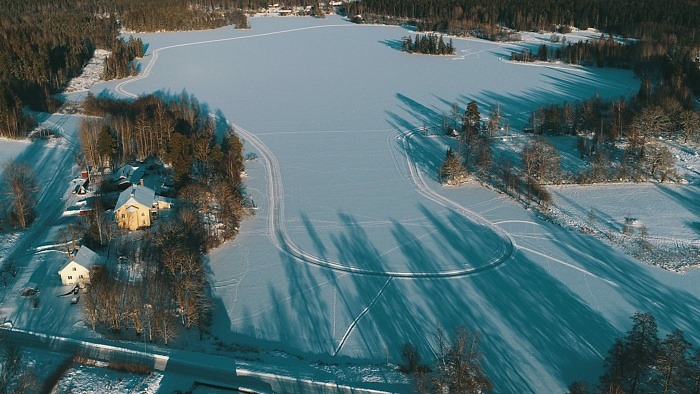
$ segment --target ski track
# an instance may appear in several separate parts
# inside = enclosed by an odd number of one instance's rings
[[[488,260],[485,264],[468,268],[434,272],[408,272],[400,271],[388,272],[365,269],[352,265],[343,264],[313,255],[300,248],[290,239],[285,220],[284,192],[278,160],[272,151],[257,136],[278,133],[271,132],[254,134],[238,125],[229,123],[242,137],[260,153],[266,167],[265,176],[268,185],[268,196],[267,200],[269,209],[266,234],[276,248],[299,261],[347,273],[395,278],[426,278],[467,276],[499,266],[511,258],[518,247],[616,286],[617,284],[566,262],[516,244],[512,235],[501,228],[500,224],[522,222],[508,220],[492,222],[475,212],[437,193],[428,186],[421,171],[412,159],[412,139],[422,128],[401,131],[395,130],[389,132],[386,140],[395,168],[401,176],[412,181],[418,193],[427,199],[491,230],[502,240],[503,246],[500,254]],[[160,52],[169,49],[277,35],[313,29],[343,27],[354,25],[329,25],[305,27],[236,37],[232,37],[177,44],[156,49],[152,52],[150,60],[142,74],[123,81],[116,85],[115,90],[126,97],[136,98],[137,95],[125,90],[126,85],[149,77],[158,59]],[[376,130],[326,130],[309,132],[313,133],[362,133]],[[395,141],[402,145],[406,162],[401,161],[402,153],[393,149]],[[383,225],[386,221],[376,220],[376,225]],[[528,224],[539,225],[533,222],[521,221]]]
[[[363,309],[353,321],[350,325],[341,339],[333,354],[334,357],[341,351],[343,346],[350,335],[360,320],[364,315],[368,313],[372,306],[376,303],[383,293],[384,291],[391,282],[394,277],[389,277],[377,294],[372,300],[368,306]]]
[[[607,283],[615,287],[619,287],[618,284],[610,280],[603,278],[592,273],[582,268],[554,257],[537,251],[523,246],[519,246],[520,249],[524,250],[545,258],[548,260],[576,270],[591,277],[598,279]]]
[[[511,237],[503,230],[477,214],[435,192],[427,186],[420,171],[411,157],[411,149],[410,140],[420,128],[400,132],[396,130],[390,132],[387,138],[387,144],[391,146],[392,138],[403,143],[408,170],[402,165],[399,156],[390,148],[397,171],[412,180],[419,194],[439,205],[454,211],[470,220],[477,222],[489,228],[503,240],[504,246],[501,254],[489,260],[482,266],[434,272],[379,271],[360,268],[356,266],[343,264],[316,256],[301,250],[289,237],[285,220],[284,193],[279,166],[276,156],[257,136],[239,125],[229,123],[229,125],[259,152],[266,165],[265,177],[268,184],[268,204],[269,208],[267,232],[268,237],[276,248],[297,260],[330,269],[357,274],[385,277],[418,278],[452,277],[465,276],[495,267],[510,259],[514,251],[514,243]],[[299,28],[237,37],[232,37],[172,45],[154,50],[148,64],[141,75],[120,82],[115,88],[117,92],[127,97],[135,98],[139,96],[124,89],[127,85],[149,77],[161,51],[176,48],[283,34],[305,30],[332,27],[348,27],[353,25],[325,25]],[[212,113],[210,116],[216,118]]]

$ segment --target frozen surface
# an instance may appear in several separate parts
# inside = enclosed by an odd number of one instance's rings
[[[14,159],[21,154],[29,143],[29,141],[25,140],[15,140],[4,138],[0,138],[0,169],[4,168],[4,165],[10,160]]]
[[[445,139],[409,133],[424,124],[436,132],[442,116],[455,101],[463,112],[468,100],[477,100],[483,110],[499,101],[513,128],[522,128],[531,109],[542,104],[587,98],[598,92],[603,98],[621,96],[637,90],[639,83],[626,71],[549,65],[522,65],[504,61],[513,46],[470,39],[455,39],[456,57],[409,55],[397,50],[401,37],[410,33],[399,27],[352,25],[335,16],[320,20],[309,18],[251,18],[252,29],[139,35],[148,45],[148,54],[141,62],[141,77],[97,85],[91,90],[118,92],[126,96],[157,91],[193,93],[208,108],[237,124],[249,152],[256,152],[261,160],[247,163],[246,190],[259,207],[255,217],[245,220],[238,238],[209,253],[215,303],[213,333],[225,340],[264,344],[331,362],[342,355],[376,361],[399,360],[399,348],[407,340],[417,345],[425,358],[430,358],[434,327],[465,323],[481,332],[487,370],[499,392],[561,392],[574,379],[596,380],[605,353],[616,336],[629,327],[629,316],[639,310],[654,312],[663,333],[678,327],[698,343],[698,271],[680,275],[642,265],[595,239],[542,221],[502,195],[475,185],[442,189],[435,180],[436,168],[444,156]]]

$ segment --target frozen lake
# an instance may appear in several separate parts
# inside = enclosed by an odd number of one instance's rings
[[[438,325],[448,329],[461,322],[481,332],[487,372],[500,392],[558,392],[575,379],[596,380],[605,353],[616,335],[629,328],[629,318],[636,310],[653,311],[663,332],[680,327],[697,344],[698,300],[697,271],[682,276],[641,265],[599,241],[543,222],[514,202],[477,185],[443,189],[434,178],[444,156],[445,138],[409,133],[425,125],[436,133],[442,117],[456,101],[462,113],[470,100],[478,101],[482,114],[499,101],[513,128],[523,127],[531,109],[541,104],[588,98],[597,92],[603,97],[617,97],[638,90],[639,83],[629,71],[515,64],[502,60],[509,55],[511,45],[468,39],[455,39],[456,56],[408,55],[397,50],[401,37],[410,33],[401,27],[354,25],[334,16],[321,20],[309,18],[253,18],[251,30],[218,29],[211,31],[139,35],[148,45],[148,55],[141,61],[142,78],[99,84],[92,89],[96,94],[106,89],[130,95],[159,91],[191,93],[210,109],[240,126],[247,150],[258,153],[260,160],[247,163],[246,189],[260,208],[254,218],[243,221],[240,237],[209,253],[215,300],[214,333],[224,339],[261,343],[332,362],[342,356],[399,362],[400,345],[409,340],[419,347],[425,359],[431,359],[432,334]]]

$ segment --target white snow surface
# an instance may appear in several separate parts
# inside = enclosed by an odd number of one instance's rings
[[[215,303],[213,333],[223,340],[281,349],[329,362],[346,357],[398,362],[401,344],[412,341],[427,360],[431,359],[434,329],[464,323],[481,333],[486,369],[498,392],[562,392],[573,379],[597,380],[605,353],[615,337],[628,329],[634,311],[651,311],[657,318],[662,334],[679,327],[695,345],[699,342],[700,295],[698,270],[681,275],[644,265],[594,238],[543,221],[508,198],[477,185],[443,189],[435,180],[435,170],[444,157],[445,139],[409,133],[422,125],[434,126],[456,101],[462,110],[474,98],[483,110],[499,101],[515,129],[522,127],[531,109],[542,104],[587,98],[598,92],[604,99],[636,91],[640,83],[627,71],[548,65],[529,66],[505,62],[510,45],[470,39],[455,39],[456,57],[409,55],[395,48],[407,31],[400,27],[353,25],[333,15],[322,20],[310,18],[254,18],[251,31],[226,28],[209,31],[139,35],[149,47],[137,78],[94,85],[93,92],[120,92],[127,96],[158,91],[192,93],[210,110],[237,124],[249,150],[262,159],[247,163],[246,191],[259,207],[255,217],[244,220],[239,237],[208,254]],[[26,326],[38,327],[52,320],[36,320],[26,306],[15,318]],[[65,321],[50,325],[56,331],[78,332]],[[690,220],[697,221],[698,211],[690,211]]]
[[[158,391],[160,382],[163,377],[161,373],[155,373],[146,375],[122,372],[113,370],[108,368],[104,365],[88,365],[76,364],[64,374],[53,390],[57,393],[86,393],[113,394],[130,393],[153,394]]]
[[[102,80],[102,76],[104,69],[104,64],[106,59],[111,53],[110,51],[102,49],[95,49],[93,56],[82,70],[81,75],[73,78],[69,81],[68,85],[64,91],[66,94],[86,91],[94,85]]]

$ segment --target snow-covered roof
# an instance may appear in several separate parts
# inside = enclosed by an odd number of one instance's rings
[[[129,182],[133,184],[137,184],[143,177],[145,173],[145,170],[143,166],[138,167],[127,164],[114,171],[113,178],[115,181],[124,180]]]
[[[145,206],[150,209],[152,208],[155,200],[155,194],[154,190],[142,185],[133,185],[123,191],[122,190],[114,210],[119,210],[122,206],[129,204],[137,204]]]
[[[99,258],[99,255],[90,249],[83,245],[77,252],[74,257],[73,261],[87,268],[88,268],[97,262]]]
[[[97,263],[99,259],[99,255],[87,247],[82,245],[73,256],[71,260],[63,266],[63,267],[59,272],[63,271],[67,266],[74,262],[78,264],[87,269],[90,269],[93,265]]]

